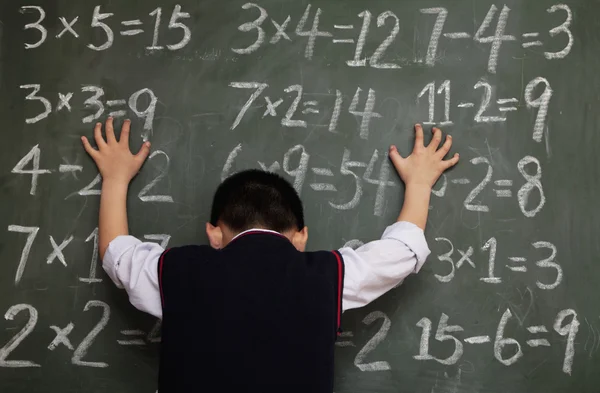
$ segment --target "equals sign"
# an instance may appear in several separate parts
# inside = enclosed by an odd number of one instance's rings
[[[542,46],[543,44],[541,41],[537,40],[535,41],[523,42],[522,45],[523,48],[527,48],[537,46]],[[533,33],[526,33],[522,34],[522,36],[523,40],[528,39],[537,38],[540,34],[536,32],[531,32]]]
[[[107,106],[111,107],[116,106],[126,105],[126,100],[122,99],[123,100],[109,100],[106,102]],[[114,118],[121,117],[126,115],[126,111],[124,110],[116,110],[118,111],[113,111],[109,113],[109,116]]]
[[[507,266],[511,271],[518,272],[527,272],[527,267],[525,266]],[[524,263],[528,260],[527,259],[522,257],[509,257],[509,260],[514,263]]]
[[[496,195],[496,197],[503,198],[508,198],[512,197],[512,190],[494,189],[494,191]],[[496,186],[503,187],[511,187],[513,184],[512,180],[499,180],[494,182]]]
[[[498,105],[514,104],[518,104],[518,99],[514,98],[510,98],[506,99],[498,99],[497,102]],[[500,112],[509,112],[516,111],[518,107],[514,106],[508,106],[504,107],[500,107],[498,108]]]
[[[117,340],[118,345],[146,345],[145,341],[143,339],[139,338],[134,338],[136,339],[124,340]],[[139,330],[124,330],[120,331],[120,333],[125,336],[144,336],[145,334],[143,331]]]
[[[330,183],[313,183],[309,185],[313,190],[318,191],[337,191],[336,187]],[[324,176],[333,177],[334,173],[330,169],[326,168],[312,168],[312,172],[317,175]]]
[[[307,101],[303,103],[303,104],[305,108],[302,112],[304,114],[312,113],[317,114],[319,113],[319,110],[311,107],[317,106],[318,102],[316,101]]]
[[[335,43],[353,44],[355,40],[351,39],[333,39],[332,42]],[[336,29],[345,30],[351,30],[355,27],[352,25],[334,25],[335,30]]]
[[[339,347],[344,347],[355,346],[355,344],[350,340],[343,340],[345,341],[340,340],[338,341],[336,341],[335,345]],[[339,336],[340,338],[344,338],[353,337],[353,333],[351,332],[342,332]]]
[[[123,36],[132,36],[140,34],[144,32],[144,30],[140,29],[132,29],[130,30],[124,30],[119,33]],[[142,25],[142,24],[141,20],[137,19],[136,20],[132,20],[124,21],[121,22],[121,25],[126,26],[138,26]]]
[[[549,340],[545,339],[531,339],[526,342],[530,347],[549,346],[550,346]],[[543,325],[538,325],[540,326],[533,326],[527,327],[527,330],[532,334],[546,333],[548,332],[547,328]]]

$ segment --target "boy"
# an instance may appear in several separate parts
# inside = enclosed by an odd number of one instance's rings
[[[299,197],[291,185],[275,174],[254,170],[240,172],[225,180],[215,192],[210,222],[205,224],[210,246],[187,246],[163,250],[158,244],[142,242],[128,235],[126,200],[129,181],[138,173],[150,150],[148,141],[135,156],[129,150],[130,121],[125,120],[118,142],[113,129],[113,119],[106,121],[106,141],[102,136],[100,123],[96,124],[94,132],[98,150],[92,148],[87,138],[82,137],[83,145],[97,165],[103,179],[99,219],[99,246],[104,268],[116,285],[125,288],[131,302],[136,308],[163,319],[159,383],[160,393],[233,392],[331,393],[333,388],[334,342],[339,329],[342,311],[366,305],[397,285],[409,274],[418,272],[430,252],[423,234],[427,218],[431,188],[443,171],[457,163],[458,155],[443,161],[452,144],[450,136],[438,151],[443,134],[435,127],[432,142],[425,148],[422,128],[417,124],[414,150],[409,157],[403,159],[393,145],[389,150],[390,159],[406,186],[404,203],[397,222],[387,228],[380,240],[368,243],[355,250],[347,248],[332,252],[304,252],[308,234]]]

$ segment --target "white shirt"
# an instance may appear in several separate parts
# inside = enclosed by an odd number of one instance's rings
[[[344,259],[345,271],[343,294],[343,311],[365,306],[402,282],[407,276],[420,270],[430,252],[422,230],[414,224],[407,222],[398,222],[386,228],[380,240],[369,242],[354,250],[348,247],[338,250]],[[143,242],[132,236],[119,236],[110,242],[103,260],[103,268],[117,286],[126,290],[130,301],[136,308],[162,319],[162,310],[157,267],[160,255],[165,251],[158,243]],[[262,229],[251,229],[256,232]]]

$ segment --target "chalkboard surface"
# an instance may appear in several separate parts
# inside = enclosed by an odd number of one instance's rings
[[[102,271],[97,253],[97,215],[101,182],[95,167],[80,145],[80,135],[91,136],[93,123],[110,115],[133,120],[132,143],[137,149],[145,138],[152,141],[153,154],[132,184],[128,201],[130,230],[137,237],[173,246],[206,241],[204,230],[212,193],[223,177],[243,168],[262,167],[285,175],[302,194],[310,231],[309,249],[355,246],[378,237],[399,211],[404,189],[385,157],[388,144],[397,144],[404,155],[412,148],[414,123],[437,124],[453,137],[462,161],[436,184],[426,234],[432,253],[423,271],[366,308],[344,313],[344,332],[337,347],[336,392],[503,393],[598,392],[600,388],[599,258],[600,210],[599,112],[598,1],[509,0],[505,2],[448,0],[300,1],[126,1],[4,1],[0,7],[0,138],[0,392],[86,392],[155,393],[160,323],[136,311]]]

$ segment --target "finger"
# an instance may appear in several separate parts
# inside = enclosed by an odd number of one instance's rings
[[[112,117],[108,117],[106,121],[105,130],[107,141],[108,144],[116,143],[116,139],[113,126],[113,119]]]
[[[450,150],[453,141],[452,136],[448,135],[447,134],[445,143],[442,146],[436,153],[439,158],[442,159],[447,155]]]
[[[149,141],[146,141],[142,146],[139,151],[135,156],[142,164],[145,161],[148,156],[150,152],[150,147],[151,145]]]
[[[404,159],[399,153],[396,147],[397,146],[392,145],[389,149],[389,157],[392,162],[397,171],[402,166]]]
[[[130,127],[131,123],[129,119],[126,119],[123,124],[121,130],[120,136],[119,139],[119,143],[120,143],[128,147],[129,147]]]
[[[86,137],[82,135],[81,139],[85,150],[91,157],[95,159],[97,157],[98,153],[98,151],[93,148]]]
[[[424,147],[424,138],[422,126],[420,124],[416,124],[415,127],[415,145],[414,147],[415,149]]]
[[[444,167],[444,171],[445,170],[454,166],[459,162],[459,154],[457,153],[455,153],[453,157],[447,160],[442,161]]]
[[[435,152],[438,148],[441,142],[442,138],[442,131],[438,128],[433,127],[432,131],[433,133],[433,137],[428,147],[431,150]]]
[[[98,122],[95,126],[94,131],[94,135],[96,143],[99,149],[106,147],[107,145],[103,137],[102,136],[102,130],[101,132],[102,127],[102,123]]]

